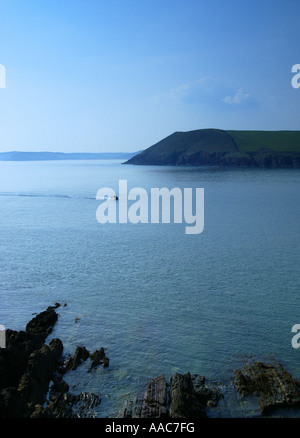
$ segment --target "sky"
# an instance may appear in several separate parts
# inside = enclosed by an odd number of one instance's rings
[[[292,87],[292,66],[300,63],[299,38],[300,0],[45,0],[0,0],[0,66],[0,87],[5,75],[5,88],[0,88],[0,151],[121,152],[134,152],[148,147],[175,132],[206,128],[246,130],[300,130],[300,90]]]

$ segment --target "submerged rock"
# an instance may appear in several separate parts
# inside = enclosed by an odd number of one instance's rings
[[[206,406],[215,407],[218,403],[220,399],[224,397],[221,391],[217,387],[207,384],[205,377],[198,374],[192,374],[191,379],[193,383],[193,387],[198,399],[202,405]]]
[[[274,365],[257,361],[256,362],[245,364],[242,369],[235,370],[234,375],[234,382],[238,392],[245,396],[255,394],[259,394],[259,406],[262,414],[267,414],[278,408],[296,407],[300,406],[300,393],[295,380],[291,376],[278,362],[275,367]]]

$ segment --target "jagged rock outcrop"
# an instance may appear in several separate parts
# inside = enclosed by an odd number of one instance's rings
[[[6,330],[6,348],[0,348],[0,418],[26,418],[33,417],[38,418],[53,417],[67,418],[82,417],[101,402],[101,398],[96,394],[83,393],[76,395],[69,393],[69,388],[62,378],[67,371],[76,369],[82,362],[90,358],[91,362],[90,370],[99,365],[108,366],[110,360],[106,357],[103,347],[91,354],[85,347],[77,347],[74,356],[67,361],[67,367],[63,362],[63,345],[61,340],[57,338],[51,340],[48,346],[45,342],[58,318],[56,310],[60,305],[57,303],[34,317],[26,326],[25,331]],[[50,382],[54,383],[49,393]],[[49,396],[46,404],[47,395]]]
[[[234,383],[239,393],[245,396],[255,394],[259,394],[259,406],[262,414],[266,414],[271,413],[274,409],[279,408],[296,407],[300,406],[300,393],[296,382],[288,372],[278,363],[275,365],[257,361],[250,363],[246,363],[243,368],[235,371]]]
[[[101,404],[101,398],[98,394],[83,392],[76,394],[70,393],[68,384],[62,379],[66,372],[71,372],[84,362],[90,360],[89,373],[97,366],[108,367],[109,361],[103,347],[91,353],[83,346],[77,347],[73,356],[66,359],[63,355],[63,344],[57,337],[46,344],[46,339],[57,319],[56,309],[60,306],[57,304],[36,316],[27,325],[25,331],[15,331],[8,329],[6,333],[6,348],[0,348],[0,418],[64,418],[91,417],[95,415],[94,409]],[[168,383],[163,374],[156,377],[150,381],[143,396],[129,402],[124,412],[124,418],[203,418],[207,416],[206,407],[215,407],[223,396],[219,388],[206,382],[205,378],[198,374],[185,374],[175,373]],[[234,383],[238,392],[244,396],[258,395],[261,414],[266,416],[277,408],[291,408],[300,407],[300,392],[297,381],[278,363],[267,363],[253,360],[234,372]]]
[[[99,348],[101,349],[95,351],[95,352],[89,354],[90,360],[91,358],[91,363],[90,370],[91,370],[101,364],[102,364],[104,368],[108,367],[109,365],[109,358],[106,356],[105,351],[103,347]]]
[[[170,384],[170,407],[169,411],[172,418],[204,418],[207,416],[205,412],[205,405],[198,399],[197,394],[194,388],[190,373],[182,375],[178,373],[171,377]]]
[[[106,356],[104,348],[102,347],[91,354],[84,346],[78,346],[73,356],[69,358],[65,366],[65,371],[70,370],[75,370],[77,367],[88,359],[92,361],[89,370],[90,372],[94,368],[101,364],[104,368],[109,366],[109,358]]]
[[[101,397],[97,394],[92,393],[82,392],[76,395],[69,392],[69,387],[63,379],[60,376],[56,378],[52,388],[51,388],[49,397],[50,399],[46,406],[41,405],[36,405],[31,418],[87,418],[95,416],[93,412],[96,406],[100,405],[101,401]]]
[[[38,350],[34,351],[29,357],[25,372],[21,378],[19,383],[18,390],[27,403],[27,415],[32,413],[36,404],[43,404],[48,390],[50,380],[51,380],[56,369],[63,350],[62,342],[58,339],[55,339],[50,342],[49,346],[45,344]]]
[[[28,323],[25,331],[16,332],[10,329],[6,330],[6,348],[0,350],[0,418],[23,417],[30,416],[36,403],[43,402],[48,388],[49,382],[62,354],[63,348],[61,341],[58,339],[53,339],[48,346],[44,344],[46,338],[51,331],[57,319],[57,315],[55,309],[60,305],[56,305],[39,314]]]
[[[190,373],[183,374],[175,373],[171,378],[169,384],[165,379],[164,375],[157,376],[149,382],[145,394],[143,398],[138,398],[135,402],[129,401],[124,411],[125,418],[203,418],[207,416],[205,410],[205,406],[216,406],[219,400],[223,396],[219,389],[206,385],[205,378],[196,374],[191,375]]]
[[[54,306],[50,306],[44,311],[40,313],[30,321],[28,323],[26,326],[26,333],[41,335],[44,341],[48,335],[52,332],[52,329],[56,322],[58,318],[58,316],[55,310],[61,305],[57,302]]]
[[[26,367],[30,355],[35,351],[41,348],[47,336],[52,330],[53,325],[57,319],[57,315],[54,309],[58,306],[49,307],[49,308],[34,318],[32,323],[28,323],[25,331],[16,331],[9,329],[6,330],[6,348],[0,350],[0,389],[7,387],[17,387],[20,379]]]
[[[77,346],[74,355],[71,357],[70,357],[65,367],[67,371],[68,370],[76,370],[77,367],[88,359],[90,354],[88,350],[83,346]]]
[[[135,407],[134,418],[163,418],[168,416],[167,411],[167,383],[163,374],[159,376],[150,381],[147,387],[145,398],[141,400],[137,400],[137,403]],[[126,416],[129,417],[131,416],[129,411],[127,411]]]

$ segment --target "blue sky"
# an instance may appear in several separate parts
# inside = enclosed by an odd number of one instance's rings
[[[300,90],[291,86],[292,66],[300,62],[299,40],[300,0],[34,0],[0,0],[0,63],[6,68],[6,88],[0,88],[0,151],[12,150],[82,152],[135,151],[148,147],[174,132],[205,128],[279,130],[299,130]]]

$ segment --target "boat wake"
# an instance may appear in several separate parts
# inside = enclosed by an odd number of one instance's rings
[[[95,196],[77,195],[56,194],[52,194],[34,193],[26,193],[6,192],[0,192],[0,196],[7,197],[23,197],[44,198],[52,198],[73,199],[86,199],[95,200],[96,198]]]

